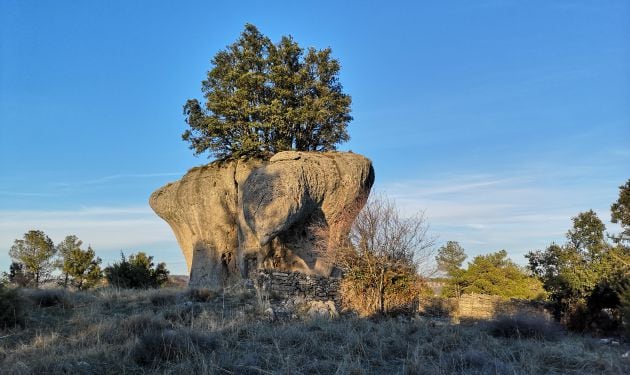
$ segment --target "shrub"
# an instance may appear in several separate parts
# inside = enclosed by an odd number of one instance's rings
[[[419,309],[420,314],[425,316],[436,317],[442,317],[446,318],[454,316],[457,312],[458,308],[457,300],[452,298],[436,297],[425,297],[420,300]]]
[[[113,265],[105,268],[105,275],[110,285],[120,288],[157,288],[163,286],[168,280],[168,276],[169,272],[166,268],[165,262],[154,265],[152,256],[148,256],[143,252],[138,252],[137,254],[131,255],[128,260],[125,255],[121,252],[121,261],[113,264]]]
[[[1,284],[0,285],[0,330],[18,325],[23,325],[25,317],[24,308],[24,302],[16,289],[8,288]]]
[[[189,299],[194,302],[209,302],[217,297],[217,292],[210,289],[204,288],[190,288],[187,293]]]
[[[151,332],[159,332],[172,326],[170,323],[150,313],[142,313],[140,314],[132,315],[123,320],[112,320],[105,324],[105,327],[102,335],[104,340],[109,343],[117,344],[125,342],[131,338],[144,335]]]
[[[342,271],[343,277],[340,290],[344,308],[354,311],[363,316],[378,314],[383,315],[391,311],[401,311],[417,307],[418,300],[428,289],[420,274],[426,263],[432,256],[434,239],[428,235],[428,225],[421,211],[411,218],[404,217],[392,201],[381,197],[369,199],[365,205],[361,199],[343,215],[338,220],[338,227],[349,229],[348,237],[343,235],[341,230],[330,231],[330,227],[323,225],[314,225],[312,230],[317,240],[318,249],[327,261]]]
[[[132,352],[132,356],[135,362],[141,365],[151,367],[156,367],[163,362],[173,362],[180,361],[192,356],[200,351],[209,351],[218,347],[218,341],[213,337],[184,330],[175,330],[167,329],[167,330],[148,332],[141,336],[136,343]]]
[[[542,316],[537,314],[528,314],[520,313],[515,315],[504,315],[500,316],[495,320],[487,323],[487,329],[490,334],[495,337],[518,338],[531,338],[545,340],[557,340],[563,332],[561,327],[557,323],[553,322]]]
[[[65,308],[73,306],[71,302],[66,291],[55,289],[38,289],[29,291],[28,297],[36,306],[45,308],[47,307],[60,306]]]
[[[149,295],[149,299],[153,306],[164,306],[176,304],[180,293],[170,290],[158,290]]]

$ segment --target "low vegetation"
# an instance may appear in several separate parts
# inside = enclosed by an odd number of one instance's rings
[[[341,286],[341,294],[346,307],[365,317],[376,313],[383,314],[399,310],[405,310],[417,305],[418,297],[431,291],[426,285],[422,268],[433,255],[434,239],[428,233],[428,225],[421,211],[412,217],[404,217],[392,201],[383,196],[371,196],[364,207],[361,201],[357,206],[360,210],[356,216],[356,209],[349,210],[347,216],[339,219],[343,227],[348,228],[349,235],[343,237],[337,233],[329,233],[327,227],[315,227],[314,232],[318,238],[319,250],[326,260],[342,271],[344,275]]]
[[[346,316],[336,320],[304,319],[271,322],[264,311],[266,307],[251,290],[237,289],[226,294],[172,289],[148,290],[118,290],[105,288],[86,292],[57,291],[69,302],[41,305],[31,290],[20,290],[27,311],[23,326],[4,329],[0,335],[0,374],[42,374],[46,373],[109,374],[177,373],[256,374],[282,373],[345,374],[395,373],[406,374],[542,374],[624,374],[630,372],[630,362],[621,356],[629,348],[625,345],[605,346],[592,339],[555,330],[549,334],[550,323],[541,318],[502,320],[486,325],[456,325],[414,316],[391,318],[360,318]]]

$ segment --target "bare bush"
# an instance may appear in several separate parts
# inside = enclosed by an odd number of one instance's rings
[[[362,315],[380,313],[415,304],[419,296],[427,289],[419,270],[428,264],[433,255],[434,239],[428,235],[428,225],[422,211],[411,217],[403,217],[392,201],[382,196],[371,197],[356,216],[357,208],[361,207],[363,201],[358,202],[356,207],[347,211],[346,216],[338,219],[333,227],[338,229],[334,232],[322,225],[313,230],[317,237],[320,250],[328,261],[344,273],[341,291],[344,304]]]

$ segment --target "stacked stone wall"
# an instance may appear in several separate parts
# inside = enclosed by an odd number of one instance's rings
[[[305,302],[319,301],[323,302],[332,301],[336,306],[340,306],[341,299],[340,292],[340,278],[319,276],[317,275],[308,275],[298,272],[283,272],[272,270],[259,270],[254,273],[253,280],[256,288],[260,291],[267,293],[272,297],[286,300],[299,298]]]

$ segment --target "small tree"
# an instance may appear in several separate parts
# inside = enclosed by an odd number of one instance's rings
[[[612,237],[615,242],[620,243],[625,243],[630,245],[630,178],[625,185],[619,186],[620,191],[618,200],[611,205],[611,222],[621,224],[622,232],[618,235]]]
[[[467,257],[463,249],[457,241],[448,241],[446,244],[438,249],[438,255],[436,256],[436,260],[439,270],[447,274],[448,280],[441,291],[444,296],[450,296],[459,297],[461,294],[462,282],[461,277],[464,271],[462,268],[462,264]]]
[[[473,293],[500,296],[506,298],[535,299],[541,299],[547,296],[541,282],[527,274],[524,270],[507,257],[507,253],[504,249],[497,252],[475,257],[461,276],[463,286],[462,291],[463,294],[469,294]]]
[[[605,227],[592,210],[580,214],[573,218],[573,228],[567,232],[567,242],[563,245],[552,244],[543,251],[532,251],[527,254],[530,269],[540,279],[555,305],[555,316],[578,330],[587,328],[591,321],[601,315],[601,308],[618,308],[621,294],[628,284],[628,274],[630,274],[630,248],[619,243],[615,246],[606,243],[604,233]]]
[[[106,278],[111,285],[121,288],[156,288],[165,284],[168,280],[168,276],[169,272],[166,268],[165,263],[160,263],[154,267],[153,256],[147,256],[143,251],[130,256],[128,260],[122,252],[121,255],[121,261],[105,268],[105,274]]]
[[[37,230],[32,230],[24,234],[23,239],[16,239],[8,254],[16,261],[23,264],[25,273],[33,275],[34,286],[39,287],[40,283],[46,281],[55,267],[53,259],[56,252],[52,240],[41,231]]]
[[[330,48],[319,50],[310,47],[306,52],[289,36],[283,36],[278,44],[274,44],[253,25],[246,24],[245,29],[237,41],[218,53],[212,60],[213,66],[202,83],[202,89],[206,102],[203,108],[197,99],[189,99],[183,108],[187,124],[191,127],[181,135],[197,155],[207,151],[218,158],[265,157],[284,150],[320,151],[335,150],[336,144],[349,140],[346,128],[351,119],[350,112],[351,97],[343,93],[338,77],[340,66],[338,61],[332,58]]]
[[[351,227],[348,238],[332,241],[326,240],[325,252],[331,263],[343,270],[342,292],[344,300],[360,313],[368,315],[375,312],[384,313],[392,308],[405,305],[417,299],[426,287],[418,272],[420,266],[425,266],[433,254],[434,239],[428,235],[428,226],[421,212],[411,217],[403,217],[393,203],[385,198],[379,197],[370,199],[360,212]]]
[[[65,237],[63,241],[59,243],[56,247],[57,253],[59,257],[58,263],[58,267],[62,270],[63,276],[62,286],[67,287],[70,280],[69,272],[66,269],[65,261],[69,254],[78,249],[80,250],[80,248],[83,242],[74,235],[70,235]]]
[[[568,245],[572,247],[578,252],[590,260],[594,260],[604,252],[608,246],[605,240],[605,226],[593,210],[580,213],[576,216],[572,218],[573,226],[567,233]]]
[[[96,285],[102,280],[103,274],[100,267],[102,260],[98,257],[96,257],[93,249],[89,245],[86,251],[79,248],[74,248],[65,254],[63,261],[63,272],[69,279],[71,284],[79,290],[82,290],[90,288]]]

